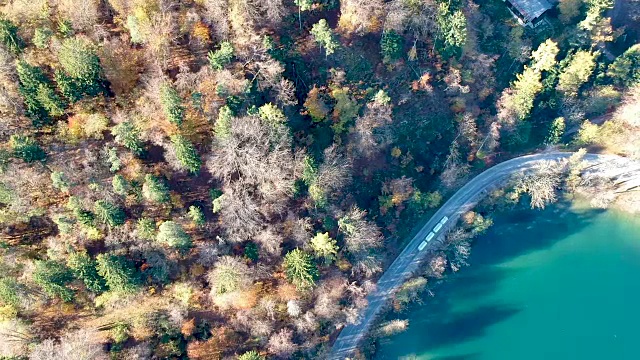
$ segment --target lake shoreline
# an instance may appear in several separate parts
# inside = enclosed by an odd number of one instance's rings
[[[454,303],[463,291],[455,284],[463,279],[481,279],[492,274],[487,271],[485,263],[476,264],[474,259],[481,259],[485,256],[489,256],[487,249],[481,242],[490,242],[494,249],[499,248],[503,255],[517,259],[528,256],[527,250],[532,253],[550,251],[567,239],[572,239],[572,227],[582,230],[587,229],[591,226],[600,226],[601,219],[615,219],[620,222],[622,227],[628,227],[633,218],[621,215],[620,211],[612,210],[605,211],[573,206],[573,202],[563,201],[561,203],[552,205],[541,213],[530,211],[521,206],[509,213],[497,213],[496,224],[486,235],[482,235],[475,241],[473,254],[470,261],[471,265],[453,276],[449,275],[442,281],[429,289],[436,290],[435,296],[427,298],[426,305],[412,305],[402,315],[409,315],[419,313],[424,313],[427,309],[435,307],[436,312],[429,311],[428,321],[439,324],[444,329],[454,332],[466,330],[448,326],[448,320],[452,312],[442,308],[443,303]],[[539,242],[535,244],[520,244],[524,248],[519,250],[514,248],[512,244],[499,238],[513,234],[508,231],[516,231],[516,235],[521,234],[520,239],[526,238],[525,231],[532,232],[540,236],[541,232],[535,227],[542,227],[544,231],[555,231],[560,235],[549,240],[544,240],[528,238],[530,243]],[[391,338],[377,341],[375,359],[397,358],[385,356],[389,343],[412,332],[412,327],[420,327],[424,320],[417,320],[413,317],[409,316],[409,330],[403,334],[397,335]],[[513,221],[515,229],[509,230],[506,224]],[[494,239],[486,240],[500,233],[504,235]],[[402,344],[402,348],[411,349],[410,344]],[[388,318],[399,317],[398,314],[387,315]],[[456,308],[459,304],[448,304],[451,308]],[[550,274],[549,285],[554,286]],[[615,231],[616,226],[615,221],[611,225]],[[510,309],[500,309],[509,314]],[[420,342],[435,341],[431,338]],[[640,222],[633,223],[640,228]],[[593,245],[588,240],[585,245]],[[463,283],[470,287],[474,284]],[[489,257],[501,257],[496,254]],[[579,246],[573,250],[581,250]],[[547,261],[541,258],[537,261]],[[524,217],[517,221],[520,216]],[[462,304],[469,301],[465,300]]]

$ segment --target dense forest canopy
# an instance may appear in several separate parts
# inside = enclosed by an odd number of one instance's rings
[[[411,228],[475,173],[501,160],[548,146],[600,148],[633,157],[639,157],[640,95],[640,1],[627,1],[615,10],[613,0],[560,0],[536,29],[521,26],[501,0],[15,0],[0,2],[0,359],[214,359],[317,358],[326,352],[340,328],[356,321],[378,276],[401,249]],[[426,271],[430,277],[461,268],[470,252],[463,240],[437,256]],[[400,309],[427,283],[425,279],[405,284],[393,304]],[[465,220],[469,234],[485,230],[491,220],[478,213]],[[535,185],[521,184],[524,192]]]

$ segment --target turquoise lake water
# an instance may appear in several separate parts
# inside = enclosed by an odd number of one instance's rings
[[[640,217],[608,211],[574,211],[562,206],[556,206],[543,211],[523,210],[496,215],[494,227],[476,240],[469,265],[434,288],[435,296],[424,295],[424,304],[413,306],[396,318],[409,318],[410,324],[406,332],[380,341],[375,359],[501,360],[610,359],[640,359]]]

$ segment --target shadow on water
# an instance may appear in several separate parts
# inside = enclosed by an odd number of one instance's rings
[[[499,213],[495,217],[495,225],[485,234],[476,239],[470,260],[472,267],[477,266],[498,264],[531,252],[548,248],[558,242],[590,225],[597,215],[601,214],[605,210],[589,209],[577,211],[570,209],[571,204],[567,202],[562,202],[542,210],[532,210],[524,208],[518,208],[508,212]]]
[[[472,354],[455,355],[451,356],[445,356],[433,358],[432,360],[474,360],[479,358],[479,354],[475,353],[470,353]]]
[[[484,335],[487,328],[511,317],[517,314],[522,309],[508,305],[500,305],[496,304],[477,307],[469,311],[450,313],[446,315],[436,313],[432,316],[428,318],[414,319],[411,323],[412,326],[437,330],[432,332],[427,336],[420,339],[421,347],[428,349],[466,342],[480,337]]]
[[[601,211],[595,210],[574,211],[570,209],[571,203],[559,203],[541,211],[519,208],[495,214],[494,224],[486,233],[475,240],[468,267],[464,268],[459,273],[449,275],[447,279],[434,288],[436,295],[432,298],[425,294],[424,305],[413,305],[404,316],[409,318],[410,327],[407,333],[381,340],[377,359],[395,359],[404,354],[428,354],[439,348],[468,342],[480,338],[485,335],[489,327],[504,321],[517,314],[525,304],[484,303],[471,310],[460,311],[455,305],[476,299],[488,297],[497,290],[504,279],[514,275],[514,269],[497,266],[510,260],[532,252],[549,248],[561,240],[589,226]],[[468,354],[445,357],[438,357],[437,360],[468,359],[479,358],[481,354]],[[390,318],[397,318],[399,314],[391,314]]]

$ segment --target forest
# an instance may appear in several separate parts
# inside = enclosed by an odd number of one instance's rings
[[[570,150],[582,148],[640,158],[640,0],[560,0],[535,30],[521,25],[499,0],[0,0],[0,360],[178,359],[321,359],[344,324],[354,323],[381,273],[402,249],[408,235],[467,179],[500,161],[551,147]],[[398,292],[392,308],[400,312],[431,279],[463,267],[471,249],[467,239],[490,225],[490,212],[466,214],[449,247],[434,257],[422,276]],[[535,197],[536,184],[527,183],[520,189]],[[379,331],[392,331],[403,324],[381,324]]]

